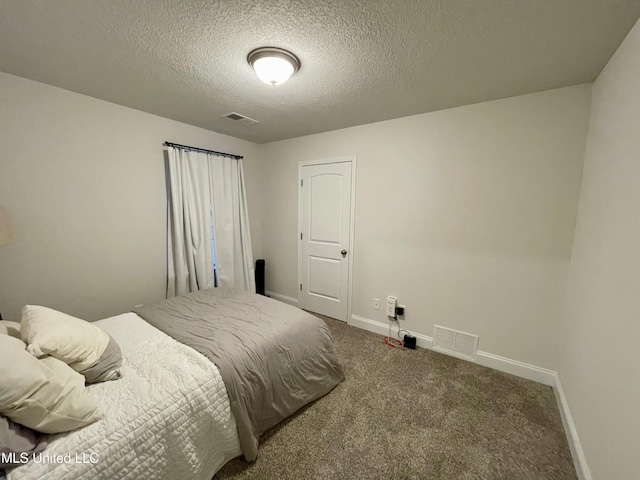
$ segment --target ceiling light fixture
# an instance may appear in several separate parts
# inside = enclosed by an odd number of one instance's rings
[[[249,53],[247,59],[248,63],[254,68],[258,77],[264,82],[271,85],[278,85],[287,81],[291,75],[299,69],[300,65],[299,59],[293,54],[283,49],[272,47],[263,47],[254,50]]]

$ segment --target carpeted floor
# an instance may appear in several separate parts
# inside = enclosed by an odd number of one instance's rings
[[[331,319],[325,319],[331,329],[347,379],[330,393],[307,407],[263,435],[257,460],[250,464],[241,459],[233,459],[213,478],[218,479],[330,480],[357,479],[573,480],[577,479],[552,388],[424,349],[414,351],[393,349],[381,343],[383,337]]]

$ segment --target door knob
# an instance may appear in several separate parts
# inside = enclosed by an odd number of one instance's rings
[[[343,258],[346,257],[347,253],[348,253],[346,249],[343,249],[341,252],[341,254]]]

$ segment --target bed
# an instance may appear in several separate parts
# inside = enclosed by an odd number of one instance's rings
[[[48,463],[32,461],[27,464],[7,471],[8,480],[51,478],[62,479],[105,478],[176,478],[209,479],[230,459],[243,455],[248,460],[256,459],[258,440],[261,434],[308,403],[326,394],[344,378],[327,325],[321,320],[296,308],[264,297],[230,289],[211,289],[142,307],[133,312],[95,322],[119,343],[124,358],[123,379],[87,386],[88,393],[99,401],[104,417],[101,421],[75,431],[45,437],[48,444],[42,456],[71,454],[71,463]]]

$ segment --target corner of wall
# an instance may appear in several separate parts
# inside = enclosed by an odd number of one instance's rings
[[[561,383],[559,374],[553,371],[554,381],[553,385],[558,408],[571,452],[574,465],[579,480],[591,480],[591,475],[588,466],[585,454],[578,436],[577,430],[570,412],[569,406]]]

